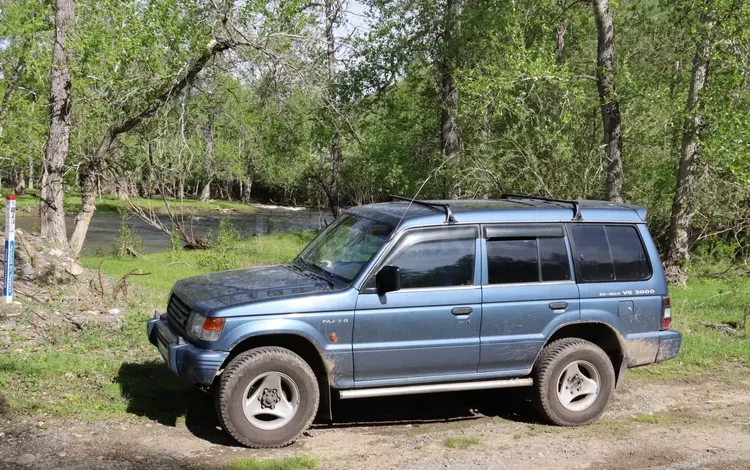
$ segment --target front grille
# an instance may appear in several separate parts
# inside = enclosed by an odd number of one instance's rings
[[[190,313],[190,308],[175,295],[172,295],[168,304],[167,311],[169,320],[175,325],[185,330]]]

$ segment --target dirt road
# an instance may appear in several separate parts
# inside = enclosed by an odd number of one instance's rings
[[[584,428],[560,428],[537,424],[518,390],[351,401],[339,403],[338,419],[334,425],[318,424],[294,445],[277,451],[257,451],[237,447],[217,428],[210,397],[199,398],[195,410],[189,410],[185,419],[154,421],[145,416],[93,422],[57,419],[43,416],[17,416],[0,422],[0,469],[30,468],[101,469],[183,468],[217,468],[241,458],[274,458],[303,455],[317,458],[321,469],[514,469],[537,468],[574,469],[638,469],[643,468],[688,469],[702,468],[750,469],[750,375],[744,370],[697,379],[666,382],[628,375],[601,422]]]

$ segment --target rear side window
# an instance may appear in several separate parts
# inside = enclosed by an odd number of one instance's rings
[[[648,279],[651,275],[651,268],[643,245],[635,227],[631,226],[617,226],[587,225],[571,225],[571,232],[575,253],[575,260],[581,282],[635,281]]]
[[[566,244],[563,238],[543,238],[508,239],[487,239],[488,275],[488,284],[500,284],[559,281],[571,280],[570,268]]]

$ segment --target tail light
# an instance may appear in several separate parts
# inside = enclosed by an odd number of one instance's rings
[[[667,295],[662,297],[662,303],[661,326],[661,330],[666,330],[670,328],[672,319],[671,314],[671,304],[669,295]]]

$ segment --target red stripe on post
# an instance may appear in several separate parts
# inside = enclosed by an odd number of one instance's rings
[[[16,196],[14,195],[8,195],[7,197],[6,195],[6,200],[16,200]]]

